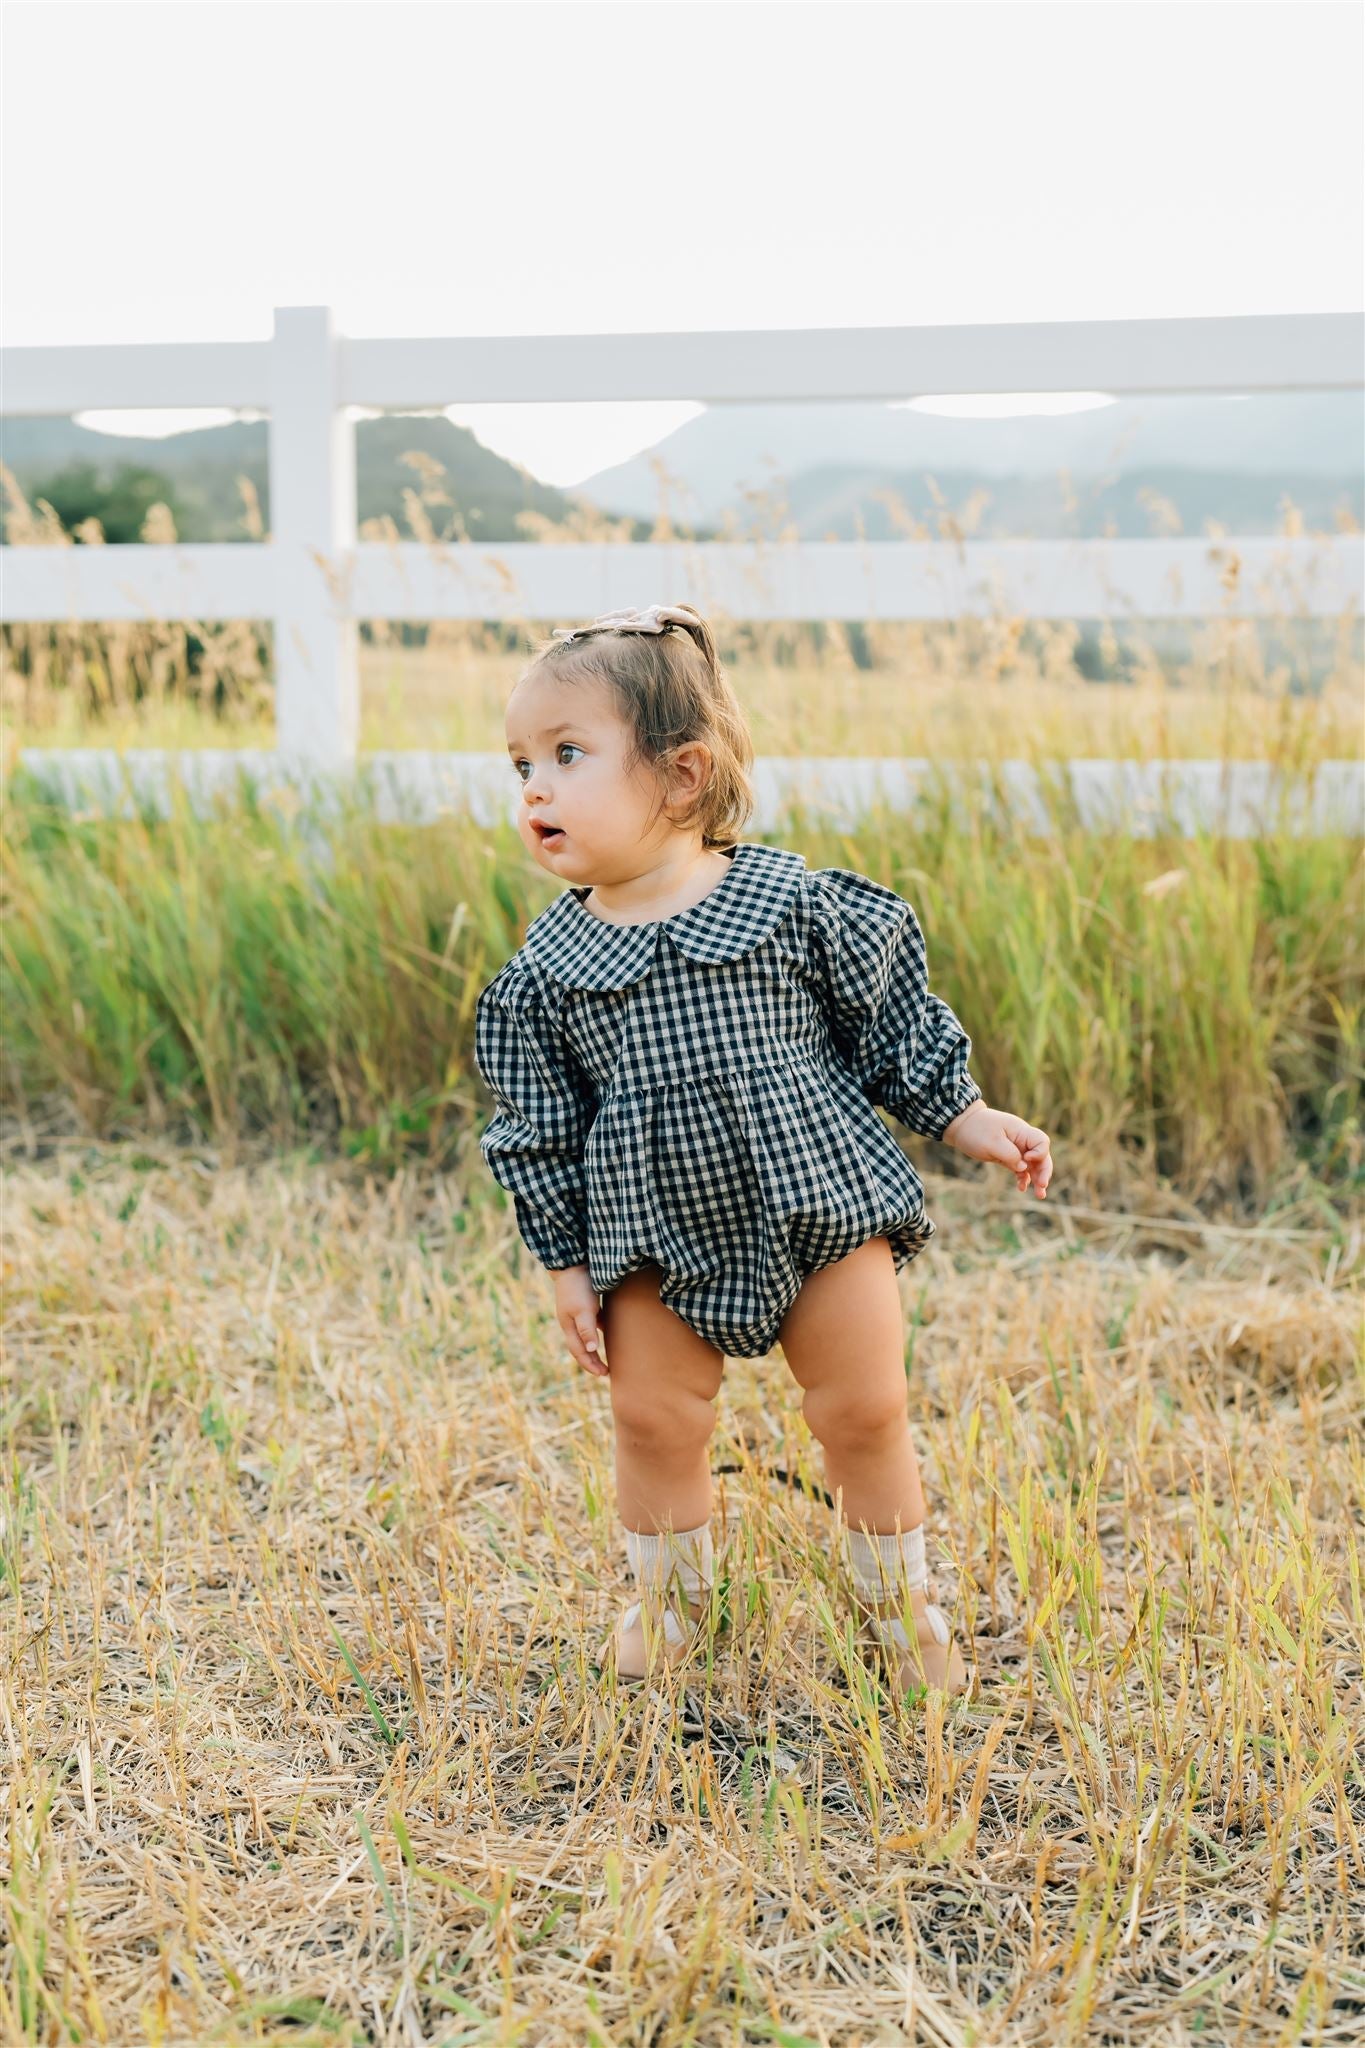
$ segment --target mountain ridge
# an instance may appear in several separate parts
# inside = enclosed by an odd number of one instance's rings
[[[661,504],[657,464],[678,477],[668,499],[674,522],[697,536],[792,530],[802,539],[895,539],[917,528],[936,534],[946,511],[981,537],[1147,536],[1160,531],[1196,532],[1212,521],[1230,532],[1274,533],[1282,526],[1281,498],[1291,499],[1311,529],[1365,521],[1365,393],[1266,394],[1239,404],[1194,398],[1106,407],[1094,413],[1010,420],[950,419],[887,406],[719,407],[686,423],[651,449],[568,490],[542,482],[439,413],[389,414],[356,423],[359,519],[392,519],[401,537],[411,537],[414,502],[436,537],[505,542],[525,539],[524,512],[562,527],[589,509],[628,520],[633,540],[646,539]],[[0,453],[30,496],[85,468],[105,478],[124,466],[145,468],[166,479],[185,540],[248,539],[238,475],[248,478],[268,527],[267,423],[241,420],[158,439],[104,434],[71,420],[7,418]],[[78,477],[62,503],[68,525],[82,515]],[[1175,528],[1160,500],[1175,507]]]
[[[716,525],[742,501],[742,489],[760,490],[774,473],[788,480],[829,464],[905,474],[943,469],[980,476],[1101,476],[1113,471],[1169,469],[1218,471],[1227,474],[1310,474],[1358,483],[1365,460],[1365,392],[1256,394],[1243,400],[1199,396],[1123,399],[1091,411],[997,419],[947,417],[885,404],[717,406],[683,424],[648,451],[580,481],[572,489],[605,509],[648,518],[658,505],[657,465],[662,464],[679,489],[677,516]]]

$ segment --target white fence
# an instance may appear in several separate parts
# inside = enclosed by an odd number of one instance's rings
[[[0,549],[0,616],[13,621],[255,617],[274,623],[277,750],[266,776],[353,768],[359,734],[358,619],[581,619],[618,606],[682,599],[719,614],[752,619],[930,619],[999,614],[1085,618],[1360,614],[1365,598],[1360,537],[1046,542],[590,545],[358,543],[356,531],[354,433],[347,406],[411,409],[461,402],[684,398],[715,404],[777,400],[892,400],[924,392],[1101,389],[1119,394],[1353,388],[1365,381],[1365,315],[1329,314],[942,327],[428,340],[357,340],[337,336],[326,308],[277,309],[271,342],[5,349],[0,355],[0,409],[9,414],[65,414],[93,408],[232,406],[269,411],[271,539],[261,544]],[[24,763],[61,781],[119,758],[24,749]],[[438,756],[444,777],[490,757]],[[200,776],[215,779],[234,761],[200,756]],[[393,772],[421,787],[424,756]]]
[[[1162,832],[1256,838],[1272,833],[1365,835],[1365,773],[1356,761],[1323,761],[1312,774],[1283,779],[1270,764],[1258,761],[1081,759],[1058,765],[1077,820],[1086,825],[1148,838]],[[1056,829],[1047,779],[1026,760],[1000,763],[995,795],[985,763],[953,766],[917,758],[765,757],[755,762],[753,829],[760,833],[782,828],[793,802],[824,823],[854,828],[875,805],[906,812],[941,787],[961,806],[975,787],[974,802],[1000,805],[1019,829],[1046,838]],[[23,754],[56,800],[129,815],[135,803],[164,814],[170,806],[172,779],[181,784],[192,807],[203,811],[224,795],[240,794],[238,778],[247,775],[260,791],[295,791],[323,811],[342,794],[342,781],[332,769],[264,750],[63,750]],[[511,818],[521,799],[505,753],[375,752],[360,755],[353,779],[365,785],[367,807],[378,822],[431,822],[446,814],[466,814],[484,825]]]

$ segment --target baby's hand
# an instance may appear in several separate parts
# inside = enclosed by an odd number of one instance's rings
[[[1049,1135],[1011,1113],[989,1108],[979,1099],[950,1123],[942,1135],[943,1141],[968,1156],[1003,1164],[1015,1173],[1018,1189],[1025,1193],[1031,1184],[1038,1198],[1044,1198],[1053,1172]]]
[[[601,1349],[601,1339],[598,1321],[598,1296],[591,1284],[587,1264],[578,1265],[552,1271],[557,1319],[571,1353],[579,1365],[596,1376],[607,1376],[609,1368]]]

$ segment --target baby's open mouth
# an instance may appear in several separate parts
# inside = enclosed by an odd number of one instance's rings
[[[535,829],[540,836],[542,845],[551,848],[557,847],[562,841],[565,836],[562,828],[537,825]]]

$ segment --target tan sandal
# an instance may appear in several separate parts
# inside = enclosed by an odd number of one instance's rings
[[[673,1668],[683,1661],[695,1639],[705,1605],[682,1598],[687,1623],[680,1617],[677,1600],[660,1609],[653,1603],[648,1631],[641,1600],[634,1601],[626,1608],[603,1649],[602,1662],[613,1661],[618,1679],[633,1683],[647,1676],[653,1657],[661,1656]]]
[[[965,1663],[942,1610],[930,1601],[927,1589],[910,1589],[908,1595],[916,1626],[913,1639],[901,1619],[899,1602],[886,1602],[866,1615],[889,1675],[902,1695],[909,1689],[926,1686],[951,1694],[963,1691],[968,1683]]]

